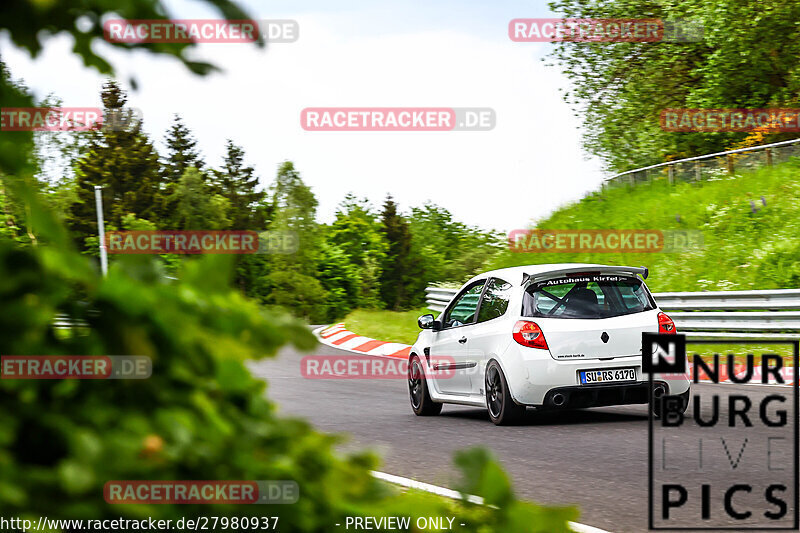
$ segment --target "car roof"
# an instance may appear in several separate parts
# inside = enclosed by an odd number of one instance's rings
[[[536,277],[550,273],[557,275],[563,274],[567,271],[577,269],[577,272],[584,268],[599,269],[622,273],[633,274],[642,274],[647,270],[643,267],[636,267],[616,265],[609,265],[582,263],[558,263],[556,264],[536,264],[511,267],[485,272],[477,275],[470,279],[467,283],[490,277],[495,277],[500,278],[516,286],[521,285],[525,275]]]

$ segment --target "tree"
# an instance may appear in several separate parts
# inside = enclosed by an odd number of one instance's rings
[[[152,143],[142,130],[142,122],[136,122],[125,128],[103,128],[90,134],[85,154],[76,162],[76,191],[77,201],[70,207],[70,226],[82,242],[85,237],[96,235],[97,230],[94,186],[99,185],[103,187],[105,219],[111,225],[121,228],[123,216],[133,212],[137,217],[154,221],[159,219],[157,206],[161,204],[160,181],[160,167],[157,153]],[[101,94],[106,115],[129,117],[133,114],[125,106],[127,97],[116,81],[107,81]]]
[[[177,113],[173,119],[173,123],[168,132],[166,139],[167,151],[163,163],[164,182],[168,184],[176,184],[182,178],[189,167],[193,167],[199,171],[203,172],[204,162],[197,148],[197,141]]]
[[[265,229],[266,217],[262,205],[267,192],[258,190],[259,180],[254,174],[254,168],[244,165],[244,150],[228,139],[222,170],[215,171],[215,184],[219,193],[229,201],[230,209],[231,228],[236,229],[246,229],[261,230]]]
[[[291,161],[285,161],[279,168],[275,181],[271,188],[271,204],[270,208],[273,214],[273,219],[269,226],[269,231],[280,232],[287,232],[295,236],[298,244],[297,249],[294,253],[275,255],[276,261],[302,272],[313,275],[316,270],[316,257],[319,246],[319,227],[316,220],[316,211],[318,203],[312,191],[303,181],[299,173]]]
[[[173,123],[168,131],[165,143],[167,147],[166,154],[162,162],[162,173],[163,203],[159,217],[164,221],[166,227],[178,229],[177,221],[175,217],[176,211],[176,190],[187,169],[191,167],[196,169],[200,178],[204,181],[206,177],[202,174],[204,162],[197,148],[197,142],[188,128],[183,122],[180,116],[176,114],[173,119]]]
[[[403,308],[408,305],[408,300],[406,288],[409,259],[411,248],[411,236],[408,221],[398,213],[396,204],[389,194],[384,203],[383,210],[381,216],[382,232],[388,245],[387,255],[384,261],[380,279],[381,297],[388,307],[397,310]]]
[[[349,312],[360,306],[361,279],[358,268],[349,259],[339,246],[328,242],[323,242],[321,246],[317,278],[326,292],[327,297],[326,321],[332,321],[344,318]]]
[[[274,214],[267,230],[274,235],[289,235],[297,245],[296,250],[276,250],[271,254],[262,256],[260,279],[255,281],[259,298],[263,303],[281,305],[312,321],[324,321],[327,312],[326,293],[317,279],[320,241],[319,233],[320,228],[316,221],[316,210],[318,203],[312,191],[304,182],[292,162],[286,161],[279,167],[275,182],[271,185],[271,196],[270,209]]]
[[[658,120],[664,108],[746,108],[797,107],[800,102],[800,27],[795,23],[800,17],[800,3],[781,0],[689,0],[678,2],[663,0],[559,0],[550,3],[551,9],[567,18],[618,18],[635,17],[695,21],[702,25],[704,37],[699,42],[587,43],[564,42],[556,44],[553,55],[570,81],[572,89],[564,96],[583,117],[586,148],[604,159],[609,169],[621,171],[678,158],[726,150],[746,137],[748,133],[684,133],[663,131]],[[771,134],[772,140],[780,140],[794,134]]]
[[[228,200],[220,195],[214,194],[210,187],[206,184],[199,170],[193,167],[188,167],[177,184],[175,192],[170,200],[176,207],[174,218],[177,224],[176,229],[191,230],[219,230],[230,226],[230,220],[226,215],[229,207]]]
[[[381,269],[384,263],[388,247],[377,216],[372,210],[367,199],[357,199],[351,194],[347,194],[337,210],[336,217],[328,232],[328,241],[338,246],[348,258],[351,263],[357,267],[361,281],[359,289],[359,302],[362,307],[381,307],[380,286]]]
[[[454,282],[461,283],[484,269],[485,264],[503,249],[504,240],[499,234],[466,225],[453,219],[452,214],[444,208],[431,203],[427,203],[420,207],[414,207],[409,218],[411,241],[407,289],[412,305],[422,305],[424,298],[424,287],[433,282]]]

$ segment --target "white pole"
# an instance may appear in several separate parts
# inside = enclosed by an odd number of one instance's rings
[[[101,186],[95,186],[95,194],[97,215],[99,236],[99,242],[101,265],[101,269],[103,276],[107,275],[108,266],[107,261],[107,252],[105,240],[103,209],[101,192],[102,188]]]

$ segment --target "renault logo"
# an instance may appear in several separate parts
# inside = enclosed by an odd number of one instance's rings
[[[609,339],[609,336],[607,332],[603,332],[600,338],[604,342],[602,343],[607,343]]]

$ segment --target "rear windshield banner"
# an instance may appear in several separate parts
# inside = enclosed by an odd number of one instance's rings
[[[639,284],[638,278],[629,276],[601,274],[584,275],[565,277],[541,281],[532,283],[531,288],[536,289],[557,285],[573,283],[593,282],[598,283],[629,282],[627,283]]]

